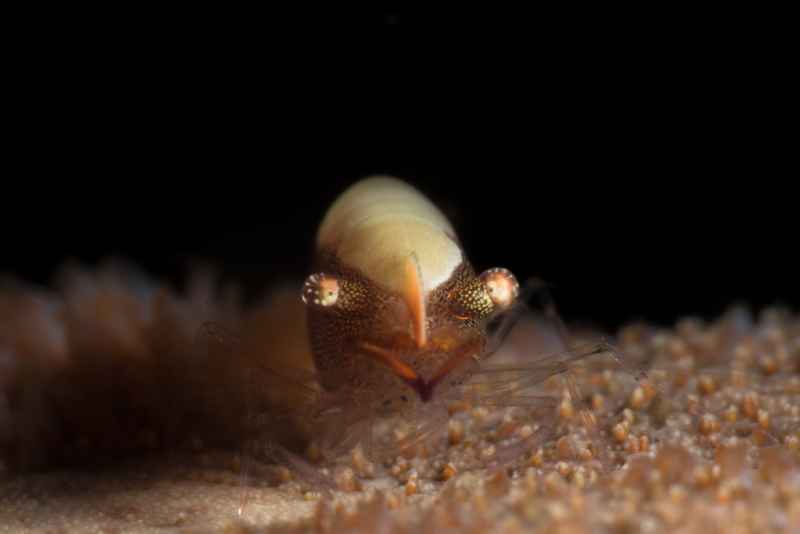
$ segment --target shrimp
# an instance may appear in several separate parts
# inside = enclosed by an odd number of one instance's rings
[[[517,279],[507,268],[492,267],[479,274],[473,269],[450,222],[431,201],[405,182],[381,175],[360,181],[342,193],[325,214],[317,234],[313,273],[305,279],[301,298],[306,307],[310,349],[322,389],[335,400],[325,412],[337,414],[331,441],[350,447],[361,432],[352,430],[398,414],[421,425],[411,434],[421,436],[441,427],[447,417],[446,402],[480,394],[476,401],[495,405],[500,403],[550,405],[553,399],[520,394],[553,375],[566,373],[573,362],[595,354],[612,352],[610,345],[597,345],[582,351],[569,351],[565,341],[556,353],[523,368],[491,369],[490,360],[524,308]],[[484,378],[491,374],[493,389]]]
[[[498,453],[495,458],[511,459],[554,431],[551,422],[561,400],[536,388],[553,376],[565,376],[564,388],[577,403],[582,397],[570,375],[575,364],[596,355],[618,356],[611,345],[602,342],[580,349],[570,348],[558,320],[549,354],[523,355],[522,361],[494,363],[495,356],[518,319],[528,316],[525,300],[544,285],[535,282],[522,289],[510,270],[495,266],[478,274],[472,267],[450,222],[434,204],[409,184],[393,178],[380,176],[364,179],[343,192],[325,214],[317,234],[313,270],[302,285],[300,300],[305,308],[307,339],[302,341],[309,351],[313,369],[298,372],[292,362],[263,362],[252,387],[302,390],[306,400],[286,403],[288,419],[302,421],[320,454],[331,461],[361,445],[373,459],[391,457],[429,438],[440,436],[449,423],[452,403],[518,407],[536,415],[542,424]],[[303,478],[316,478],[302,458],[271,442],[268,455],[299,470]],[[266,408],[262,426],[273,429],[282,426]],[[554,307],[545,301],[546,315],[555,316]],[[523,351],[530,350],[531,343],[522,342]]]
[[[404,403],[411,391],[424,403],[430,401],[438,391],[462,380],[464,363],[482,358],[487,345],[486,320],[495,314],[510,307],[517,297],[519,286],[514,276],[506,269],[496,268],[477,276],[465,256],[451,226],[434,205],[405,183],[389,178],[371,178],[348,189],[327,212],[318,234],[315,264],[317,271],[305,280],[303,298],[308,310],[308,324],[313,357],[324,388],[331,390],[347,390],[352,402],[376,402],[387,407]]]

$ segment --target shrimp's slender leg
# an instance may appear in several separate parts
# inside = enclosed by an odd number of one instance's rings
[[[536,294],[545,317],[555,330],[558,341],[564,351],[571,353],[575,350],[571,345],[569,339],[569,332],[557,309],[555,302],[550,291],[550,285],[538,278],[532,278],[527,283],[527,290]],[[568,371],[563,374],[565,387],[571,402],[580,404],[579,413],[585,427],[589,430],[590,434],[597,435],[599,431],[596,419],[587,400],[585,400],[573,372]],[[640,369],[634,369],[615,347],[614,347],[604,339],[598,345],[599,353],[606,353],[627,372],[633,375],[637,381],[642,378],[646,378],[646,373]]]
[[[534,277],[527,280],[522,292],[526,300],[535,295],[546,319],[554,326],[558,338],[563,350],[568,349],[568,331],[556,308],[554,300],[550,291],[552,286],[540,278]]]
[[[568,351],[574,350],[569,341],[569,331],[561,317],[551,293],[553,285],[537,277],[533,277],[527,280],[521,294],[524,300],[529,300],[535,296],[537,298],[544,317],[554,328],[561,350]],[[603,336],[598,344],[598,348],[602,348],[623,369],[639,380],[647,377],[646,372],[632,363],[614,346]]]
[[[547,414],[544,418],[537,418],[542,422],[537,431],[520,441],[509,443],[497,456],[509,461],[516,457],[527,448],[532,448],[536,443],[554,436],[556,416],[562,402],[576,405],[582,425],[590,436],[599,437],[600,430],[597,419],[588,402],[581,393],[575,372],[577,364],[594,356],[606,355],[638,380],[646,375],[624,358],[614,346],[604,339],[590,346],[576,347],[569,341],[569,333],[557,310],[547,284],[539,279],[528,280],[522,292],[520,307],[525,307],[526,301],[535,297],[547,322],[554,329],[557,351],[548,355],[536,355],[515,364],[491,364],[484,359],[472,378],[463,392],[472,396],[477,404],[526,408]],[[551,377],[560,375],[564,386],[564,392],[561,402],[556,396],[539,394],[533,389]],[[503,339],[493,339],[494,351],[498,348]]]

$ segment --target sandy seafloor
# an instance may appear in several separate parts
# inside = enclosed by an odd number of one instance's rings
[[[785,310],[748,311],[736,308],[711,323],[686,318],[670,329],[635,323],[611,337],[630,365],[625,370],[606,357],[568,372],[573,389],[561,374],[527,392],[554,398],[553,407],[489,407],[465,401],[453,405],[438,434],[391,457],[371,457],[359,449],[332,465],[315,465],[329,485],[290,469],[251,463],[244,481],[234,439],[222,439],[211,448],[214,436],[237,437],[224,421],[240,409],[241,382],[225,370],[247,362],[209,352],[196,356],[196,325],[207,318],[241,325],[245,340],[235,346],[265,345],[263,328],[248,342],[248,325],[269,323],[280,335],[269,341],[283,353],[293,353],[286,340],[299,329],[297,314],[269,311],[286,299],[277,295],[248,312],[201,280],[181,295],[116,267],[96,272],[73,271],[54,292],[22,286],[5,287],[0,294],[0,456],[0,532],[245,532],[249,531],[374,532],[800,532],[800,317]],[[497,360],[511,361],[541,351],[542,340],[517,334]],[[204,396],[209,389],[227,391],[229,396]],[[592,337],[583,331],[575,342]]]

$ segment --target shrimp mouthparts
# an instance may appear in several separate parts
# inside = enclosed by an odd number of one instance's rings
[[[368,342],[363,342],[360,346],[368,356],[388,367],[393,373],[401,379],[410,387],[416,391],[422,402],[429,402],[433,396],[434,389],[442,380],[447,375],[462,363],[468,360],[472,355],[477,353],[478,343],[468,343],[454,350],[452,354],[430,379],[423,378],[409,365],[396,356],[393,352]]]

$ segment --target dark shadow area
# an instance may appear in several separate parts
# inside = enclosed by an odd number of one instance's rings
[[[4,171],[0,271],[45,284],[67,258],[92,263],[112,255],[125,257],[154,275],[181,285],[192,260],[208,260],[244,286],[252,299],[277,280],[305,276],[316,228],[327,206],[348,183],[372,173],[389,173],[409,180],[431,196],[452,219],[476,268],[504,265],[521,277],[538,276],[556,285],[554,295],[567,319],[591,320],[611,329],[637,317],[667,324],[686,314],[712,318],[737,301],[755,307],[800,303],[793,252],[796,231],[794,196],[782,181],[791,177],[790,144],[781,127],[785,88],[778,59],[754,55],[745,38],[735,41],[722,29],[677,35],[668,31],[667,18],[627,27],[612,13],[569,14],[543,10],[521,17],[464,12],[440,13],[379,9],[369,12],[261,13],[248,16],[209,12],[136,14],[110,18],[91,33],[39,18],[47,37],[29,42],[18,51],[22,70],[10,151],[16,163]],[[520,52],[489,55],[460,34],[442,51],[426,53],[428,40],[443,26],[496,42],[501,49]],[[137,20],[159,20],[150,33],[138,31]]]

